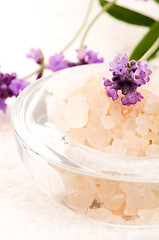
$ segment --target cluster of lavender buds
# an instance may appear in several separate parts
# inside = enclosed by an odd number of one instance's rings
[[[104,80],[104,85],[108,96],[112,98],[113,101],[117,100],[119,96],[118,95],[118,91],[121,90],[121,93],[125,96],[121,97],[122,104],[125,105],[129,106],[133,104],[133,105],[140,101],[144,98],[143,97],[140,92],[137,92],[137,88],[149,82],[150,78],[151,77],[149,77],[152,72],[150,68],[148,66],[147,61],[134,61],[136,60],[129,61],[128,58],[127,54],[122,55],[121,53],[115,57],[113,61],[109,63],[110,67],[109,71],[112,71],[112,76],[111,80],[109,79],[103,78]]]
[[[29,85],[29,84],[26,80],[26,78],[21,79],[17,78],[17,75],[15,73],[9,74],[8,73],[4,74],[0,72],[0,110],[2,110],[5,114],[7,107],[7,106],[6,102],[5,102],[8,97],[13,97],[14,95],[16,98],[19,94],[25,87]]]
[[[48,64],[44,65],[44,58],[41,50],[39,49],[31,49],[29,54],[27,54],[28,59],[29,58],[32,58],[36,63],[42,65],[47,69],[49,69],[54,72],[67,68],[76,66],[80,65],[96,63],[101,63],[105,60],[102,58],[98,58],[98,53],[94,52],[90,50],[87,50],[87,46],[84,46],[80,49],[78,49],[76,50],[77,54],[77,62],[74,62],[67,60],[62,52],[55,54],[49,58]],[[41,73],[40,77],[43,75]],[[38,74],[42,72],[38,71],[40,72]],[[36,77],[39,78],[39,77],[40,76]]]

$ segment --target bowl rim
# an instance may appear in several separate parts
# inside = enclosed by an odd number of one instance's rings
[[[30,115],[28,101],[30,105],[36,97],[37,100],[40,93],[44,93],[51,82],[56,80],[56,78],[63,79],[63,77],[73,73],[76,74],[84,74],[89,76],[92,72],[97,74],[105,69],[105,64],[101,63],[94,64],[78,66],[62,70],[49,75],[40,79],[29,86],[20,93],[12,110],[11,121],[14,132],[21,146],[30,151],[36,156],[39,154],[44,160],[51,164],[56,165],[71,171],[86,175],[114,180],[137,182],[159,182],[159,156],[153,157],[142,157],[120,156],[110,154],[91,148],[80,143],[70,137],[56,126],[56,129],[59,134],[60,138],[63,136],[66,137],[60,143],[64,151],[59,153],[59,149],[52,148],[42,145],[28,130],[26,126],[28,123],[26,120],[29,113]],[[77,152],[80,157],[80,161],[77,161]],[[74,155],[76,156],[70,157],[70,151]],[[58,160],[61,158],[64,159],[62,163]],[[54,161],[55,156],[59,159]],[[23,130],[25,126],[25,135]],[[86,156],[87,158],[87,162],[85,162]]]

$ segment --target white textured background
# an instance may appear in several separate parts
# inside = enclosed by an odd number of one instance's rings
[[[72,240],[104,240],[113,240],[117,239],[126,240],[137,239],[144,240],[159,240],[158,234],[159,230],[153,230],[149,229],[141,232],[133,229],[112,228],[100,223],[91,221],[80,216],[60,205],[47,197],[35,184],[25,170],[20,161],[16,148],[12,131],[10,125],[10,109],[15,100],[9,102],[9,108],[6,115],[0,114],[0,240],[63,240],[67,239]],[[41,48],[47,57],[61,50],[74,35],[83,20],[84,15],[89,2],[88,0],[23,0],[0,0],[0,63],[2,71],[10,72],[14,71],[18,73],[19,77],[23,77],[36,69],[36,65],[30,60],[26,59],[25,54],[32,47]],[[87,45],[95,51],[100,52],[100,56],[105,56],[106,62],[119,52],[125,52],[130,53],[134,45],[141,39],[147,28],[131,26],[121,22],[117,23],[114,19],[104,13],[94,26],[86,40]],[[140,1],[126,0],[119,1],[126,4],[157,18],[159,15],[159,10],[152,1],[145,3]],[[67,57],[71,59],[75,58],[75,49],[79,47],[80,42],[80,38],[73,45],[71,49],[66,52]],[[94,5],[90,19],[100,10],[97,0],[94,0]],[[157,70],[158,62],[154,61],[153,65]],[[158,77],[157,73],[154,77]]]

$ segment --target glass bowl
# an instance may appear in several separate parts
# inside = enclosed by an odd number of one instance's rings
[[[33,178],[39,186],[45,192],[52,198],[72,209],[78,213],[88,216],[93,219],[112,224],[135,226],[152,226],[159,224],[159,157],[147,158],[149,157],[121,157],[99,151],[83,145],[72,139],[55,124],[51,123],[48,119],[46,100],[50,94],[48,89],[58,89],[62,95],[68,95],[69,89],[65,86],[70,86],[75,89],[79,87],[85,81],[91,76],[95,76],[99,78],[105,74],[105,64],[92,64],[66,69],[39,80],[25,89],[18,97],[12,112],[12,124],[17,141],[20,155],[22,161],[31,174]]]

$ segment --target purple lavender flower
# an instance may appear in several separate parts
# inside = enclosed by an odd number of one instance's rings
[[[5,100],[9,97],[17,96],[25,87],[29,85],[30,84],[26,81],[26,77],[25,79],[18,79],[16,74],[15,73],[9,74],[5,73],[7,74],[0,73],[0,108],[5,114],[7,106],[5,102]]]
[[[80,49],[78,49],[76,50],[77,54],[77,57],[79,61],[78,65],[87,64],[97,63],[101,63],[105,60],[102,58],[98,58],[98,53],[96,53],[90,50],[88,52],[87,47],[88,46],[84,46]]]
[[[4,113],[5,113],[7,108],[7,104],[6,104],[4,99],[0,99],[0,108],[3,112]]]
[[[37,64],[41,65],[43,61],[43,55],[41,50],[40,49],[36,49],[32,48],[30,49],[30,53],[27,53],[27,57],[33,59]]]
[[[103,78],[104,80],[104,85],[107,91],[107,93],[108,97],[112,97],[113,101],[117,100],[118,98],[117,89],[114,88],[113,84],[114,83],[109,80],[110,79]]]
[[[30,84],[30,83],[26,81],[26,78],[20,79],[14,78],[16,79],[12,80],[11,84],[9,85],[9,89],[12,91],[15,96],[18,96],[21,91]]]
[[[65,58],[64,54],[61,52],[50,57],[49,59],[49,63],[45,66],[46,68],[51,70],[54,72],[67,68],[76,66],[81,65],[95,63],[99,63],[104,61],[104,59],[102,58],[98,58],[98,54],[92,51],[87,51],[87,46],[83,46],[81,49],[77,49],[76,52],[77,52],[77,56],[78,62],[72,62],[66,59]]]
[[[140,92],[138,92],[135,90],[131,92],[129,92],[123,97],[121,97],[122,104],[125,105],[129,106],[133,104],[133,105],[137,103],[138,101],[142,101],[140,100],[144,98],[143,97]]]
[[[150,75],[152,72],[148,65],[147,61],[140,61],[140,60],[136,62],[135,60],[129,61],[128,62],[128,58],[127,54],[121,55],[123,54],[118,54],[110,64],[110,69],[108,70],[112,71],[113,76],[111,80],[104,78],[103,79],[105,88],[109,97],[112,97],[113,102],[114,101],[119,98],[118,97],[118,91],[119,89],[124,96],[121,99],[123,105],[125,105],[129,106],[133,104],[133,105],[140,101],[144,98],[143,97],[138,91],[137,93],[137,87],[139,87],[142,85],[146,84],[150,79]]]
[[[111,68],[109,70],[116,73],[117,76],[117,74],[122,75],[123,73],[127,73],[127,69],[126,65],[128,61],[128,57],[127,54],[124,54],[123,57],[121,53],[120,53],[116,56],[115,56],[114,60],[111,62],[109,64]]]
[[[139,61],[138,60],[137,65],[138,66],[135,72],[131,71],[130,73],[131,77],[135,83],[139,86],[140,85],[146,84],[147,81],[148,83],[150,79],[149,75],[150,76],[152,72],[150,68],[149,69],[147,61]]]
[[[84,60],[86,56],[87,50],[86,52],[87,46],[83,46],[82,48],[76,50],[77,54],[77,56],[78,60],[83,61],[84,61]]]
[[[47,68],[53,71],[53,72],[57,72],[56,71],[64,69],[68,67],[68,63],[64,56],[62,52],[57,54],[56,54],[52,56],[49,58],[49,62],[46,66],[46,68]]]

